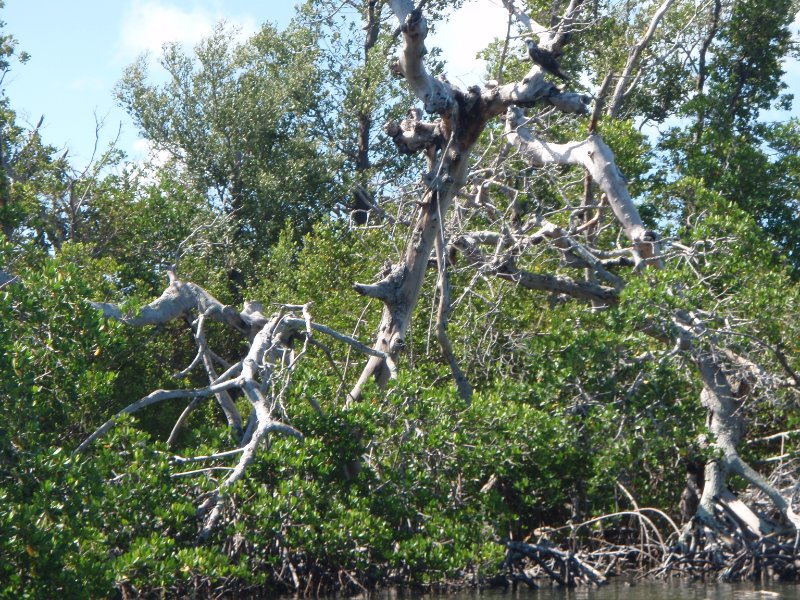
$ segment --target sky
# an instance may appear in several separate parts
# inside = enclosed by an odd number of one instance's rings
[[[253,33],[267,20],[283,29],[291,19],[295,2],[288,0],[7,0],[0,17],[6,24],[5,31],[17,37],[20,49],[31,53],[32,59],[25,65],[16,65],[6,77],[5,90],[22,123],[33,125],[44,115],[42,134],[47,143],[69,151],[73,166],[81,169],[91,158],[95,139],[96,119],[103,122],[99,137],[101,150],[119,134],[118,146],[132,160],[142,160],[148,153],[148,143],[139,137],[131,119],[116,103],[112,90],[124,71],[143,51],[157,57],[164,42],[179,42],[190,48],[211,31],[215,23],[222,19],[239,29],[243,38]],[[469,0],[447,23],[439,23],[427,46],[441,46],[449,80],[464,87],[481,82],[484,66],[474,55],[496,37],[505,37],[508,15],[500,0]],[[800,97],[800,62],[792,60],[787,63],[787,84]],[[773,112],[764,117],[782,121],[790,114]],[[800,100],[796,100],[791,116],[800,116]],[[796,21],[791,30],[797,35],[800,21]]]
[[[140,160],[147,155],[148,144],[138,137],[136,129],[129,117],[116,103],[112,90],[124,71],[143,51],[157,57],[164,42],[179,42],[190,48],[210,32],[216,22],[222,19],[240,29],[242,37],[252,34],[267,20],[283,29],[293,14],[294,1],[284,0],[7,0],[0,17],[6,24],[5,31],[17,37],[20,49],[28,52],[32,58],[24,65],[16,65],[6,77],[5,90],[22,123],[33,125],[44,115],[42,134],[46,143],[68,150],[74,166],[82,167],[91,159],[94,144],[97,119],[103,123],[100,133],[101,150],[120,133],[118,145],[133,160]],[[475,54],[494,38],[506,35],[507,14],[500,0],[470,0],[429,43],[447,50],[443,56],[449,65],[448,76],[453,83],[470,85],[479,83],[484,64],[475,61]]]

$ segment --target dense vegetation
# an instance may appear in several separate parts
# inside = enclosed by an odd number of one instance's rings
[[[121,74],[116,96],[154,147],[169,154],[167,162],[133,165],[114,147],[88,167],[70,164],[56,148],[16,121],[13,98],[2,97],[0,116],[0,597],[102,597],[146,591],[210,593],[213,588],[321,592],[391,583],[429,584],[480,579],[500,572],[506,550],[500,540],[538,537],[546,529],[640,506],[658,507],[677,521],[688,465],[713,459],[699,381],[687,356],[660,342],[654,328],[669,337],[675,310],[704,315],[706,342],[745,356],[765,374],[742,404],[749,428],[741,454],[778,485],[797,480],[800,370],[800,124],[795,118],[766,119],[764,111],[792,105],[781,78],[786,57],[796,50],[788,29],[799,6],[789,0],[717,0],[711,3],[675,2],[643,55],[635,87],[596,126],[612,149],[648,227],[686,253],[666,251],[663,270],[619,269],[621,300],[600,310],[557,293],[535,293],[455,257],[450,274],[453,304],[447,332],[474,394],[468,407],[459,394],[435,336],[436,272],[431,269],[408,335],[398,377],[383,388],[371,382],[356,403],[347,398],[364,358],[331,340],[309,348],[280,397],[284,416],[306,439],[272,437],[231,492],[220,525],[200,543],[196,500],[213,491],[232,463],[201,473],[174,458],[213,454],[237,442],[213,399],[194,412],[175,447],[165,443],[186,402],[158,404],[127,417],[83,455],[71,453],[106,418],[154,390],[208,385],[200,369],[178,375],[195,356],[191,325],[180,320],[158,327],[130,327],[104,317],[89,301],[113,302],[134,311],[163,292],[169,268],[231,306],[256,298],[271,308],[312,302],[313,320],[370,343],[381,314],[376,303],[353,293],[353,283],[375,281],[405,246],[422,164],[398,151],[376,126],[403,115],[414,98],[390,67],[399,39],[386,2],[334,2],[308,1],[285,32],[266,24],[251,40],[237,46],[222,26],[193,51],[169,46],[162,59],[169,83],[152,84],[143,58]],[[470,186],[487,176],[484,216],[467,215],[467,201],[455,209],[474,231],[540,214],[566,228],[584,195],[583,174],[566,168],[533,169],[508,151],[499,120],[479,138]],[[585,6],[591,25],[576,33],[562,61],[578,91],[597,91],[607,71],[619,72],[658,4],[602,1]],[[584,136],[590,117],[532,109],[537,127],[559,142]],[[485,51],[491,78],[520,81],[531,64],[501,40]],[[560,254],[542,249],[518,255],[517,263],[534,274],[568,272]],[[246,353],[245,343],[216,322],[206,331],[216,353],[231,358]],[[0,69],[23,68],[28,57],[4,31]],[[526,10],[548,23],[552,4],[562,13],[567,3],[528,0]],[[583,528],[582,535],[632,526],[620,517]],[[619,231],[602,227],[595,236],[612,245]],[[429,2],[431,23],[451,3]],[[233,397],[246,416],[246,398]]]

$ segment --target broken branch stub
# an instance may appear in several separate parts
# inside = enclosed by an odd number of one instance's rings
[[[424,67],[425,44],[428,28],[424,15],[407,0],[393,0],[389,3],[401,27],[403,41],[396,66],[428,113],[441,116],[434,122],[423,122],[420,109],[412,109],[401,123],[387,122],[385,130],[395,143],[400,153],[424,152],[428,162],[428,171],[423,178],[425,189],[420,200],[416,222],[402,259],[385,278],[374,284],[355,284],[354,289],[360,294],[381,300],[384,306],[374,348],[396,363],[405,345],[404,338],[420,295],[425,273],[437,239],[446,233],[445,219],[453,199],[466,182],[470,152],[489,120],[502,114],[512,105],[532,106],[541,102],[549,103],[566,112],[587,113],[587,97],[577,94],[564,93],[544,78],[541,68],[536,65],[522,82],[484,87],[474,86],[464,91],[441,78],[432,77]],[[350,395],[353,400],[360,399],[364,384],[373,377],[380,387],[385,385],[391,376],[386,360],[373,355],[369,360]],[[463,398],[468,395],[464,379],[441,327],[439,339]],[[448,247],[448,239],[442,239],[442,248]]]

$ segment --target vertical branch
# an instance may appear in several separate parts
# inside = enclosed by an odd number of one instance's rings
[[[446,267],[446,252],[443,235],[439,235],[436,241],[436,252],[438,271],[437,286],[439,294],[439,301],[437,313],[437,322],[436,326],[437,336],[443,354],[449,365],[460,396],[467,406],[471,406],[472,392],[472,387],[459,365],[452,348],[447,332],[447,326],[451,307],[449,277],[449,272]]]
[[[353,222],[362,226],[367,222],[368,212],[374,205],[367,184],[367,175],[372,165],[369,157],[372,118],[367,106],[361,103],[357,115],[358,127],[356,145],[355,167],[357,182],[353,195]],[[380,30],[380,13],[382,6],[382,0],[377,2],[369,2],[367,6],[367,23],[365,27],[364,49],[363,58],[365,67],[363,71],[365,79],[370,71],[367,67],[370,57],[370,53],[377,42]],[[363,83],[364,87],[369,87],[371,83],[367,78]]]
[[[715,0],[712,16],[712,21],[711,26],[707,35],[704,39],[699,52],[698,63],[698,75],[696,89],[699,96],[703,96],[707,70],[706,61],[708,50],[718,31],[722,7],[722,0]],[[694,140],[695,144],[699,143],[702,137],[705,121],[705,107],[701,101],[698,110],[697,118],[695,123]]]
[[[462,114],[457,99],[464,97],[461,91],[430,75],[424,67],[425,41],[428,30],[427,23],[420,10],[414,8],[410,1],[390,0],[390,5],[401,25],[403,40],[398,66],[415,94],[423,102],[426,112],[442,115],[441,133],[437,133],[438,127],[420,121],[421,112],[416,109],[409,110],[409,116],[392,136],[399,149],[404,152],[424,150],[434,166],[424,178],[427,190],[419,203],[419,216],[401,262],[380,283],[371,285],[355,284],[357,293],[382,300],[384,307],[374,348],[381,356],[371,356],[349,396],[358,401],[366,381],[374,377],[379,386],[385,385],[391,376],[392,367],[405,347],[405,336],[420,295],[431,252],[443,226],[441,220],[446,215],[453,198],[466,180],[469,152],[485,122],[480,114]],[[412,144],[417,134],[425,140],[417,147]],[[448,139],[447,147],[442,148],[441,138]]]
[[[497,69],[496,78],[498,84],[502,82],[502,77],[509,48],[511,27],[513,18],[513,14],[509,13],[507,25],[507,30],[503,48]]]
[[[632,74],[634,69],[638,63],[642,53],[648,45],[652,39],[660,22],[664,15],[675,0],[665,0],[661,6],[657,9],[646,31],[643,35],[630,51],[627,61],[622,73],[619,78],[610,103],[608,107],[608,115],[615,118],[618,117],[623,102],[625,98],[625,89],[628,81],[632,78]]]
[[[613,78],[613,71],[609,71],[604,78],[598,91],[596,96],[594,109],[593,109],[589,123],[588,131],[590,134],[596,132],[598,120],[604,108],[607,92]]]

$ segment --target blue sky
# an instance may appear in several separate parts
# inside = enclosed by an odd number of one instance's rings
[[[136,130],[126,113],[116,106],[112,90],[126,66],[145,50],[157,56],[162,44],[168,41],[178,41],[190,47],[207,34],[218,20],[223,19],[240,28],[243,36],[252,33],[266,20],[284,27],[293,15],[294,2],[288,0],[99,0],[8,0],[0,16],[6,23],[6,30],[19,40],[19,48],[30,53],[32,58],[26,65],[15,66],[6,79],[6,92],[23,123],[34,124],[44,114],[43,135],[46,142],[60,148],[68,148],[75,166],[82,167],[90,158],[95,137],[95,115],[104,122],[100,136],[102,149],[121,131],[118,145],[133,159],[142,159],[147,151],[147,144],[138,138]],[[439,45],[449,45],[454,27],[481,33],[469,37],[469,44],[449,53],[453,82],[467,77],[467,84],[476,83],[483,66],[473,65],[475,53],[496,35],[505,35],[506,14],[499,0],[472,0],[449,27],[443,27],[438,37]]]
[[[44,114],[43,136],[46,142],[60,148],[68,148],[75,167],[83,167],[91,156],[95,134],[95,115],[105,121],[100,136],[102,149],[121,130],[118,146],[134,160],[144,159],[148,148],[125,113],[116,105],[112,90],[126,66],[145,50],[157,56],[163,43],[176,40],[190,47],[210,32],[216,22],[222,18],[239,28],[244,36],[254,32],[267,20],[282,27],[290,21],[295,3],[290,0],[8,0],[0,16],[6,23],[6,30],[17,38],[21,48],[33,56],[26,65],[16,66],[6,78],[6,92],[21,121],[33,124]],[[445,24],[438,24],[437,33],[428,44],[442,47],[449,80],[465,87],[480,82],[484,66],[474,58],[476,53],[495,37],[505,36],[508,15],[499,0],[470,0]],[[800,97],[800,63],[789,61],[787,82]],[[788,119],[788,113],[772,113],[767,118]],[[793,115],[800,115],[800,100],[796,100]],[[792,31],[797,32],[797,21]]]
[[[50,0],[7,0],[5,9],[0,16],[6,23],[6,30],[18,39],[20,48],[29,52],[33,58],[25,65],[15,67],[6,79],[6,93],[23,121],[34,123],[44,114],[43,136],[47,142],[59,147],[68,147],[78,165],[90,157],[94,140],[95,114],[106,122],[100,135],[105,143],[114,137],[122,123],[120,146],[133,155],[143,152],[134,127],[124,112],[116,106],[112,90],[124,70],[141,52],[149,50],[157,54],[164,41],[179,41],[192,45],[207,33],[217,20],[224,18],[252,33],[265,20],[284,25],[289,21],[293,7],[291,2],[239,0],[177,0],[173,2],[154,0],[75,0],[70,2]]]

